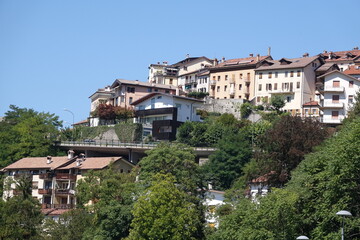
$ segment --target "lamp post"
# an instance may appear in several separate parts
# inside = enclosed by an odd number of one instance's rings
[[[335,214],[339,216],[342,216],[342,222],[341,235],[341,239],[344,240],[344,220],[346,216],[352,216],[352,215],[349,211],[343,210],[340,211]]]
[[[306,236],[303,235],[296,238],[298,240],[308,240],[310,239]]]
[[[72,114],[72,121],[73,119],[72,124],[72,141],[74,141],[74,113],[71,111],[65,108],[64,111],[66,111]]]

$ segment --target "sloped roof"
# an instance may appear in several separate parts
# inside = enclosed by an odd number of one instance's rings
[[[265,60],[268,62],[273,65],[271,65],[267,66],[263,65],[254,70],[256,71],[267,70],[283,69],[298,68],[303,68],[305,67],[320,57],[316,56],[314,57],[306,57],[289,59],[287,58],[283,58],[279,60]],[[286,64],[281,64],[284,63]]]
[[[186,97],[175,95],[168,94],[164,93],[155,92],[151,93],[150,93],[141,98],[137,100],[130,104],[132,105],[136,105],[154,96],[159,95],[167,96],[172,98],[176,98],[186,100],[198,102],[203,102],[203,101],[198,99]]]
[[[360,58],[360,50],[351,50],[347,51],[336,51],[338,52],[327,51],[323,53],[319,54],[319,56],[322,56],[325,60],[327,62],[331,62],[348,61],[352,61],[356,59]],[[330,58],[331,55],[331,60]]]
[[[197,60],[205,60],[211,63],[213,63],[214,60],[212,60],[204,56],[200,57],[189,57],[180,61],[176,63],[171,65],[173,67],[179,67],[188,65],[188,64]]]
[[[160,88],[164,89],[175,90],[176,88],[176,87],[171,85],[157,84],[152,83],[148,82],[144,82],[136,80],[130,80],[120,79],[116,79],[112,85],[111,84],[111,88],[113,88],[117,85],[125,84],[128,85],[140,86],[149,87]]]
[[[231,68],[243,66],[251,66],[256,64],[266,59],[270,59],[271,61],[272,57],[270,56],[259,56],[259,60],[257,56],[252,56],[254,57],[239,58],[226,60],[213,67],[211,67],[211,70],[214,70],[227,68]]]
[[[316,101],[309,101],[311,102],[304,103],[303,106],[306,106],[304,107],[309,106],[319,106],[319,103]]]
[[[339,69],[336,63],[328,62],[327,62],[315,70],[318,72],[324,72],[330,69],[331,67],[336,66],[337,68],[338,69]]]
[[[316,78],[319,78],[317,79],[322,78],[329,75],[336,73],[338,73],[344,76],[357,81],[360,81],[360,80],[350,75],[346,74],[343,72],[336,70],[329,72],[322,75]]]
[[[346,69],[343,73],[350,75],[360,75],[360,66],[354,65],[350,66],[349,65],[348,69]]]
[[[80,163],[82,164],[78,166],[77,165],[76,161],[70,164],[60,168],[58,169],[68,169],[75,168],[87,170],[93,169],[96,170],[102,169],[106,167],[112,162],[116,162],[120,160],[121,160],[125,161],[120,157],[92,157],[88,158],[84,158],[86,159]],[[132,164],[128,162],[129,164],[134,165]]]
[[[47,157],[39,157],[23,158],[11,164],[3,169],[4,170],[21,169],[54,169],[72,161],[73,160],[69,160],[67,156],[62,156],[64,157],[52,157],[51,159],[51,163],[47,164]]]

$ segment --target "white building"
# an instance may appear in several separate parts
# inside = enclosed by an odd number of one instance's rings
[[[360,84],[360,80],[357,78],[336,70],[318,77],[318,83],[317,83],[319,92],[320,108],[322,111],[322,116],[321,120],[323,123],[335,125],[340,124],[342,120],[346,117],[350,107],[354,102],[354,98],[356,94],[359,90]]]
[[[154,138],[165,140],[174,140],[176,136],[176,130],[182,122],[189,121],[200,121],[200,116],[198,115],[196,110],[200,107],[203,102],[196,99],[161,93],[151,93],[132,103],[135,108],[135,122],[143,124],[145,136],[146,135],[151,133]]]
[[[261,66],[255,69],[255,96],[256,104],[261,104],[265,102],[269,102],[271,97],[275,95],[279,95],[283,96],[286,103],[282,110],[290,112],[294,115],[301,115],[303,104],[312,100],[315,98],[315,83],[316,75],[315,70],[323,64],[323,60],[317,56],[315,57],[306,57],[290,59],[283,58],[279,60],[264,60]]]

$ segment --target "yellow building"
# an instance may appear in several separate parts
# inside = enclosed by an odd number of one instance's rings
[[[210,86],[209,96],[215,99],[242,99],[251,100],[254,96],[254,92],[255,68],[259,67],[264,59],[272,60],[272,56],[253,56],[251,53],[250,56],[246,58],[242,58],[226,60],[224,59],[219,63],[215,66],[210,68]]]

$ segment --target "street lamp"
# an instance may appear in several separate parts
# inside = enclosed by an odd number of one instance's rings
[[[72,121],[73,119],[72,123],[73,121],[72,128],[72,141],[74,141],[74,113],[71,111],[65,108],[64,107],[64,111],[66,111],[72,114]]]
[[[308,240],[310,239],[306,236],[303,235],[296,238],[298,240]]]
[[[342,222],[341,235],[341,239],[344,240],[344,220],[346,216],[352,216],[352,215],[349,211],[343,210],[340,211],[335,214],[339,216],[342,216]]]

